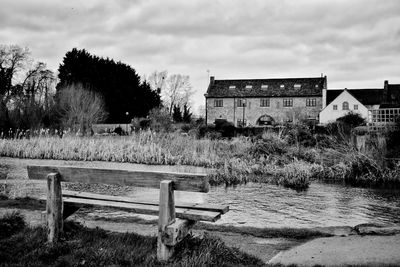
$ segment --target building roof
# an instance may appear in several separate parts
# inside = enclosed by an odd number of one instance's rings
[[[386,99],[385,104],[396,105],[394,106],[399,106],[400,102],[400,84],[387,84],[387,88]]]
[[[229,80],[214,80],[214,77],[211,77],[209,86],[207,92],[206,97],[261,97],[306,96],[322,96],[322,90],[326,84],[326,75],[325,77],[311,78],[285,78],[263,79],[251,79]],[[295,85],[300,85],[300,88],[295,88]],[[284,84],[284,88],[280,86]]]
[[[345,90],[346,90],[364,105],[377,105],[382,103],[384,90],[375,88],[373,89],[337,89],[327,90],[327,101],[326,105],[328,105]]]

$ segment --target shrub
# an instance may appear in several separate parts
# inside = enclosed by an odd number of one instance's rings
[[[181,127],[182,132],[188,133],[192,128],[190,124],[183,124]]]
[[[289,129],[286,135],[287,135],[287,140],[289,144],[301,145],[307,147],[313,147],[316,145],[316,141],[310,130],[307,126],[303,125],[293,125],[288,127]]]
[[[361,116],[359,113],[350,112],[345,115],[337,119],[337,121],[348,125],[352,128],[359,126],[366,123],[365,119],[362,117]]]
[[[220,132],[222,137],[228,137],[230,138],[234,136],[235,132],[235,127],[233,123],[223,120],[219,121],[216,121],[215,126],[215,130],[219,132]]]
[[[155,108],[151,110],[149,114],[150,124],[151,129],[157,131],[164,131],[166,132],[171,131],[172,127],[172,121],[171,117],[166,109],[160,108]]]
[[[281,155],[286,153],[287,151],[288,145],[284,140],[280,138],[275,134],[264,134],[262,138],[263,139],[256,140],[250,148],[250,153],[254,155],[260,156],[261,155]]]

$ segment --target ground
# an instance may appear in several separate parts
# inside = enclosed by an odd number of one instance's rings
[[[330,237],[316,238],[317,236],[305,236],[301,238],[294,238],[285,234],[281,236],[264,234],[236,228],[218,227],[209,227],[205,224],[193,230],[195,235],[202,235],[206,232],[223,240],[227,246],[237,247],[241,250],[262,259],[265,263],[290,265],[294,264],[302,266],[319,265],[389,265],[400,266],[400,229],[395,227],[387,227],[368,225],[356,227],[331,227],[310,229],[319,233],[319,236],[332,236]],[[155,217],[145,217],[112,210],[88,210],[82,209],[68,219],[77,221],[88,227],[100,227],[107,230],[119,232],[134,232],[143,235],[157,235],[157,221]],[[27,188],[32,196],[43,194],[44,184],[33,181],[27,182],[26,163],[33,164],[48,164],[48,161],[8,159],[0,158],[0,193],[6,193],[15,197],[25,197]],[[4,200],[0,200],[0,216],[15,209],[19,209],[32,226],[44,223],[46,218],[43,213],[44,207],[31,206],[27,203],[14,207]],[[98,164],[91,162],[78,163],[87,166],[92,166]],[[70,164],[71,162],[56,161],[60,165]],[[114,163],[107,163],[111,168]],[[294,228],[294,232],[300,232]],[[266,232],[274,233],[274,230]]]

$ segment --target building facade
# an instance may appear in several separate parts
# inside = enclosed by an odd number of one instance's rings
[[[371,123],[376,123],[381,116],[384,122],[390,117],[390,120],[394,121],[394,116],[388,116],[388,114],[395,114],[395,109],[400,108],[400,84],[390,84],[385,80],[383,88],[367,89],[334,89],[326,91],[326,97],[322,100],[326,102],[326,106],[321,112],[319,116],[321,125],[336,121],[339,118],[351,112],[356,113]],[[378,114],[387,114],[382,116]]]
[[[206,120],[207,124],[211,124],[218,120],[225,120],[233,123],[236,127],[247,126],[260,126],[277,123],[290,122],[296,122],[303,119],[318,120],[319,113],[323,107],[323,95],[327,88],[327,76],[318,78],[297,78],[275,79],[257,79],[235,80],[217,80],[213,77],[210,77],[210,83],[205,95],[206,101]]]

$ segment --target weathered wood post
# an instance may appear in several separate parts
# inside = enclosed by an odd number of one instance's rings
[[[157,247],[157,259],[160,261],[167,261],[172,255],[174,251],[174,247],[166,245],[163,240],[163,235],[165,234],[167,226],[175,222],[175,211],[174,194],[173,181],[163,180],[160,184],[159,212],[158,232]]]
[[[60,235],[63,231],[63,215],[62,208],[63,210],[61,187],[61,177],[59,173],[51,173],[47,175],[47,200],[46,204],[47,216],[47,223],[48,243],[54,243],[58,241]]]

